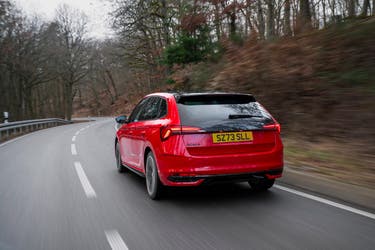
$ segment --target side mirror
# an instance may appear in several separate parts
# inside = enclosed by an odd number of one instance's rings
[[[124,124],[127,123],[127,117],[124,115],[120,116],[119,116],[115,118],[116,122],[120,124]]]

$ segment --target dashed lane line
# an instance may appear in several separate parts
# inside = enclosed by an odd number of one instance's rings
[[[110,245],[112,250],[128,250],[128,248],[124,241],[123,240],[121,236],[118,232],[119,231],[113,230],[108,230],[104,232]]]
[[[87,197],[90,198],[96,198],[96,193],[89,181],[84,171],[80,162],[74,162],[75,168],[79,178],[82,186],[84,190]]]
[[[71,144],[71,151],[72,155],[77,155],[76,145],[75,144]]]

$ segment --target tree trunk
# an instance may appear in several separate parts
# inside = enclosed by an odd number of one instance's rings
[[[307,31],[312,29],[311,19],[311,15],[310,8],[309,0],[301,0],[299,1],[300,5],[300,11],[297,18],[297,25],[296,30],[298,33]]]
[[[65,116],[65,105],[66,107],[65,98],[65,84],[60,80],[60,81],[58,85],[58,90],[56,94],[57,94],[58,100],[57,104],[58,104],[56,111],[58,112],[59,116],[59,117],[64,118]]]
[[[27,119],[31,119],[35,117],[33,106],[33,96],[32,89],[30,87],[26,87],[25,92],[26,116]]]
[[[234,1],[232,10],[226,14],[229,20],[229,27],[230,37],[234,37],[235,36],[237,31],[236,28],[236,18],[237,20],[236,13],[236,1]]]
[[[100,75],[102,79],[102,83],[105,88],[105,92],[107,93],[110,98],[110,104],[113,105],[115,100],[115,98],[112,93],[110,87],[110,86],[111,85],[107,84],[106,77],[106,72],[101,73]]]
[[[264,20],[262,7],[261,2],[260,0],[258,1],[257,2],[258,21],[258,28],[259,36],[261,40],[264,40],[265,36],[264,37],[265,29],[265,24]]]
[[[315,28],[319,29],[319,23],[316,10],[315,11],[315,7],[313,7],[309,10],[311,11],[312,21],[312,27]],[[319,4],[318,6],[318,14],[319,12]]]
[[[355,0],[348,0],[348,17],[351,18],[355,16],[356,12],[356,5]]]
[[[292,34],[290,20],[290,0],[286,0],[285,2],[284,17],[284,35],[287,36],[291,36]]]
[[[110,81],[111,86],[112,86],[114,93],[114,97],[116,101],[118,97],[118,93],[116,85],[113,78],[110,70],[108,69],[106,69],[106,73]]]
[[[99,96],[94,86],[90,85],[89,88],[91,89],[94,96],[95,108],[95,109],[98,113],[100,108]]]
[[[72,116],[72,112],[73,98],[73,84],[71,83],[65,83],[65,92],[64,96],[65,102],[65,119],[67,120],[71,120]]]
[[[161,10],[162,17],[163,29],[163,34],[164,38],[165,46],[168,46],[170,44],[169,31],[168,16],[167,5],[166,0],[161,0],[162,7]]]
[[[363,2],[363,6],[361,15],[363,16],[367,16],[368,15],[368,11],[370,4],[370,0],[364,0]]]
[[[326,20],[326,4],[325,0],[323,0],[322,3],[323,20],[323,23],[325,29],[327,23]]]
[[[217,4],[215,4],[215,27],[217,39],[220,40],[221,36],[220,19],[219,9],[219,5]]]
[[[334,20],[335,20],[336,16],[336,0],[331,0],[331,1],[329,0],[329,3],[332,15],[331,13],[331,19]]]
[[[275,35],[275,31],[274,16],[274,5],[273,0],[267,0],[267,27],[266,25],[267,30],[266,35],[267,33],[267,39],[270,40],[274,39]]]

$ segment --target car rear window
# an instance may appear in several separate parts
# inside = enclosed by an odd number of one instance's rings
[[[179,104],[190,105],[217,105],[224,104],[247,104],[252,102],[256,102],[254,97],[250,95],[228,94],[226,95],[193,95],[183,96],[179,97],[178,102]]]
[[[200,127],[209,130],[217,130],[228,129],[232,130],[241,129],[251,129],[262,126],[263,124],[273,121],[271,116],[251,95],[198,95],[194,96],[182,96],[177,101],[181,125]]]

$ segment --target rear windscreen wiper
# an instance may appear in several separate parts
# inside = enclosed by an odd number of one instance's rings
[[[256,117],[263,118],[263,116],[254,115],[246,114],[230,114],[228,117],[228,119],[234,119],[249,118]]]

